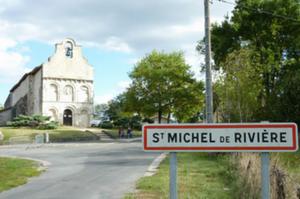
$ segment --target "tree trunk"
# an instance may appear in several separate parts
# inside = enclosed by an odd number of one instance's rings
[[[167,121],[168,125],[170,122],[171,113],[169,111]]]
[[[162,111],[160,109],[158,112],[158,123],[161,124],[162,115]]]

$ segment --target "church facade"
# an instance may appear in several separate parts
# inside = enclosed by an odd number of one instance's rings
[[[60,124],[65,125],[81,127],[88,127],[93,113],[93,99],[94,95],[93,82],[93,68],[84,57],[82,51],[81,46],[77,45],[73,39],[66,39],[55,46],[55,53],[48,60],[48,61],[35,68],[30,72],[25,74],[15,86],[11,89],[6,101],[4,110],[0,111],[0,124],[4,125],[18,115],[35,115],[35,114],[47,116],[51,116],[51,119],[59,122]]]

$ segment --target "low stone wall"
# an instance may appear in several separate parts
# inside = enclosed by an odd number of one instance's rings
[[[12,120],[12,109],[5,109],[7,110],[0,111],[0,126],[2,126],[6,125],[7,122]]]

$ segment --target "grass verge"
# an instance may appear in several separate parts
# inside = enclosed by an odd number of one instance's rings
[[[39,174],[43,171],[38,170],[38,165],[35,161],[22,159],[14,158],[12,158],[0,157],[0,192],[1,192],[26,183],[30,177],[41,175]]]
[[[104,132],[109,136],[112,138],[116,139],[119,138],[119,130],[117,129],[104,129]],[[142,132],[137,130],[133,130],[132,133],[133,138],[141,137],[142,136]],[[125,129],[125,137],[127,136],[127,132]]]
[[[272,156],[274,156],[278,157],[280,165],[285,169],[293,180],[300,185],[300,166],[299,168],[300,162],[300,150],[296,151],[298,152],[294,152],[276,153],[272,154]]]
[[[178,153],[177,157],[178,159],[178,198],[203,199],[230,199],[235,198],[235,191],[236,185],[234,184],[235,180],[234,173],[233,175],[234,170],[231,166],[229,155],[213,155],[206,153]],[[138,181],[136,186],[137,192],[128,194],[124,197],[127,199],[144,199],[169,198],[169,160],[167,157],[161,164],[157,173],[150,177],[143,177]]]
[[[4,128],[0,128],[0,130],[4,135],[4,139],[2,143],[3,144],[9,143],[9,139],[13,137],[18,137],[23,136],[28,137],[33,141],[36,135],[39,134],[49,133],[50,141],[51,142],[66,142],[87,141],[91,141],[96,140],[99,138],[90,132],[86,132],[75,128],[69,127],[59,127],[58,129],[52,130],[41,130],[29,128],[22,128],[2,127]]]

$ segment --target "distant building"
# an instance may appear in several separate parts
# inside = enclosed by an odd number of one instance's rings
[[[83,56],[81,46],[78,46],[73,39],[66,39],[61,42],[63,43],[56,44],[54,55],[49,58],[48,61],[35,68],[30,72],[25,74],[15,86],[11,89],[6,101],[4,110],[0,111],[0,124],[6,124],[7,121],[11,121],[16,116],[21,114],[26,115],[32,115],[36,114],[48,116],[51,116],[52,120],[58,121],[61,124],[73,126],[84,127],[88,127],[93,113],[93,98],[94,94],[93,87],[93,68]]]

